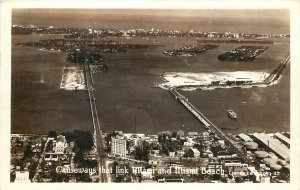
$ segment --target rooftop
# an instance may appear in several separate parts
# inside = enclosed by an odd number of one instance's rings
[[[288,161],[290,160],[289,149],[278,140],[271,137],[264,133],[254,133],[253,136],[263,143],[263,144],[267,146],[273,151],[277,154],[284,159]]]
[[[290,145],[290,139],[284,135],[278,132],[274,134],[275,136],[276,137],[281,141],[285,142],[286,144]]]

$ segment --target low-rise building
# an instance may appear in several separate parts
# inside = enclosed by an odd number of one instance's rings
[[[14,183],[31,183],[30,179],[29,178],[29,172],[27,171],[16,171],[16,177]]]
[[[249,167],[248,168],[249,172],[255,176],[255,178],[256,182],[260,182],[261,180],[261,173],[256,170],[255,167],[251,167],[253,166]]]
[[[152,171],[150,170],[145,170],[141,172],[141,175],[142,179],[152,179],[153,178]]]
[[[12,158],[19,159],[23,158],[24,154],[24,152],[23,148],[19,147],[15,147],[11,148],[11,156]]]
[[[171,179],[161,178],[163,179],[158,179],[158,183],[182,183],[185,181],[181,178],[175,179]]]
[[[170,136],[171,134],[171,132],[169,131],[164,131],[163,132],[159,132],[157,133],[158,137],[160,135],[166,134],[164,135]]]
[[[253,140],[247,135],[243,133],[241,133],[237,136],[241,139],[242,143],[246,144],[248,142],[253,142]]]
[[[67,146],[67,142],[65,136],[61,135],[57,136],[57,138],[54,149],[54,152],[58,154],[63,154],[65,149]]]
[[[184,156],[185,152],[184,150],[180,149],[179,148],[176,152],[177,156],[182,157]]]
[[[192,150],[194,157],[195,158],[200,158],[200,151],[198,149],[194,148],[190,149]]]
[[[160,152],[159,147],[155,146],[152,146],[151,149],[151,154],[158,155],[159,155]]]
[[[169,157],[175,157],[175,151],[173,147],[169,147],[168,149],[168,153]]]
[[[177,133],[177,136],[182,137],[184,136],[184,131],[183,130],[179,130]]]
[[[198,132],[188,132],[187,136],[188,135],[190,137],[194,137],[198,136]]]

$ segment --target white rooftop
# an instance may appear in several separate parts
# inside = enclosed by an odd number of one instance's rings
[[[255,133],[252,135],[260,141],[267,146],[281,157],[287,161],[291,160],[290,159],[290,157],[289,152],[290,152],[288,147],[283,144],[277,139],[275,139],[271,137],[264,133]]]
[[[278,132],[274,134],[275,136],[276,137],[282,141],[288,144],[289,146],[290,144],[290,139],[282,134],[283,133],[281,133]]]
[[[243,141],[248,142],[252,142],[253,140],[247,135],[243,133],[241,133],[238,135]]]

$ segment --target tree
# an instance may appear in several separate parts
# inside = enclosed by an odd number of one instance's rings
[[[168,155],[168,150],[166,146],[164,145],[163,144],[161,153],[164,154]]]
[[[68,142],[73,141],[75,141],[78,148],[82,151],[91,150],[93,146],[94,146],[92,133],[89,131],[74,130],[72,133],[63,133],[63,135],[65,135]]]
[[[143,151],[141,147],[136,147],[135,150],[135,159],[140,160],[142,160],[143,156]]]
[[[55,182],[69,182],[70,177],[66,174],[62,173],[58,174],[57,174]]]
[[[221,179],[221,175],[219,174],[214,174],[212,177],[213,180],[220,180]]]
[[[10,182],[14,182],[16,177],[16,176],[15,172],[10,172]]]
[[[28,145],[25,150],[24,152],[23,159],[23,160],[30,159],[31,159],[32,155],[32,152],[31,147],[32,146]]]
[[[144,145],[146,146],[143,146],[143,148],[139,147],[136,147],[135,152],[135,159],[140,160],[150,161],[149,160],[149,153],[150,147],[148,145]]]
[[[114,161],[112,165],[112,173],[115,174],[116,174],[116,167],[118,166],[118,162],[116,161]]]
[[[80,151],[76,153],[74,157],[74,161],[77,163],[81,163],[84,159],[83,157],[83,153],[84,152]]]
[[[173,132],[171,136],[172,138],[176,138],[177,137],[177,133],[175,132]]]
[[[162,141],[165,142],[166,140],[166,134],[163,134],[163,136]]]
[[[185,152],[184,157],[194,157],[194,154],[192,150],[190,149],[186,151]]]
[[[51,130],[51,131],[48,132],[48,137],[52,137],[56,138],[57,136],[57,132]]]
[[[36,172],[37,163],[35,162],[31,162],[29,172],[29,177],[31,180],[34,176],[34,175]]]
[[[238,183],[242,183],[243,181],[241,177],[235,177],[235,182]]]
[[[150,147],[148,145],[144,145],[146,146],[143,146],[142,157],[142,159],[148,162],[149,160],[149,153]]]
[[[82,182],[91,182],[92,181],[89,174],[87,173],[75,173],[76,180]]]
[[[162,135],[158,135],[158,142],[161,143],[162,143]]]

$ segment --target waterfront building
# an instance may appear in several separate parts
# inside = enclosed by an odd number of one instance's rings
[[[179,130],[177,133],[177,136],[182,137],[184,136],[184,131],[183,130]]]
[[[169,131],[165,131],[161,132],[158,132],[157,135],[161,135],[165,134],[166,136],[170,136],[171,134],[171,132]]]
[[[282,158],[287,161],[291,160],[290,159],[289,150],[289,148],[283,144],[277,139],[275,139],[264,133],[255,133],[252,135],[259,143],[272,151],[281,158]]]
[[[290,139],[281,133],[278,132],[274,134],[275,137],[284,144],[288,147],[290,147]]]
[[[126,140],[122,139],[112,138],[111,143],[111,154],[114,156],[126,157]]]
[[[243,133],[241,133],[237,136],[241,139],[242,143],[246,144],[248,142],[253,142],[253,140],[247,135]]]
[[[190,137],[194,137],[198,136],[198,132],[188,132],[187,136],[188,135]]]

